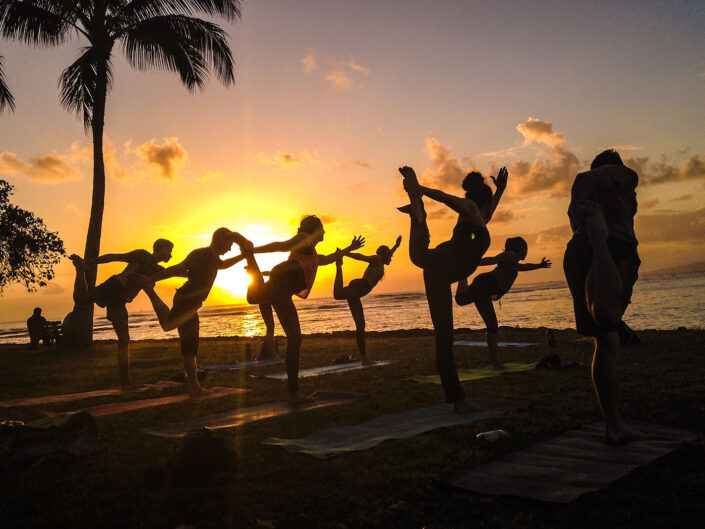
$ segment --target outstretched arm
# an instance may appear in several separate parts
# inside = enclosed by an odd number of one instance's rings
[[[172,277],[185,277],[188,272],[188,266],[185,260],[177,264],[169,267],[168,267],[153,274],[149,277],[154,281],[158,281]]]
[[[493,257],[485,257],[480,260],[479,264],[480,266],[489,265],[495,265],[505,263],[518,263],[518,258],[514,252],[510,251],[505,251]]]
[[[549,268],[552,266],[552,262],[548,259],[545,256],[540,263],[523,263],[518,265],[518,271],[531,271],[543,268]]]
[[[349,255],[353,251],[358,249],[364,246],[365,240],[363,236],[355,236],[349,246],[341,250],[337,250],[329,255],[319,255],[318,260],[319,266],[327,265],[335,262],[340,254]]]
[[[282,252],[290,251],[304,240],[309,235],[304,233],[299,233],[288,240],[269,243],[258,247],[253,247],[253,253],[259,253]]]
[[[356,260],[368,263],[372,263],[376,262],[380,259],[376,254],[370,255],[366,255],[358,253],[353,252],[345,253],[345,256]]]
[[[402,240],[402,236],[400,235],[399,235],[396,240],[395,243],[390,250],[392,257],[394,253],[400,246]]]
[[[497,177],[491,176],[491,178],[496,188],[489,206],[485,220],[486,223],[490,221],[507,186],[508,174],[506,167],[502,167],[499,171]]]
[[[477,211],[476,205],[471,201],[463,198],[448,194],[443,191],[419,185],[419,188],[422,194],[436,201],[444,204],[458,213],[466,215],[471,215]]]
[[[129,257],[131,253],[115,253],[105,254],[92,259],[86,261],[88,265],[97,264],[103,264],[113,262],[131,262]]]
[[[241,254],[221,261],[221,263],[218,268],[221,270],[229,268],[244,259],[245,259],[245,254]]]

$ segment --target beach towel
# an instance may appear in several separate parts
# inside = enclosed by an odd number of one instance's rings
[[[358,425],[336,427],[320,430],[303,439],[290,439],[270,438],[263,440],[261,444],[281,446],[289,453],[304,453],[321,459],[348,452],[362,450],[373,447],[388,439],[408,439],[430,430],[501,417],[508,412],[527,408],[527,402],[508,401],[493,399],[478,399],[470,401],[487,409],[472,413],[456,414],[452,404],[441,404],[395,414],[381,416]]]
[[[518,451],[510,453],[497,460],[482,464],[472,469],[451,474],[442,478],[442,482],[456,487],[483,494],[516,496],[557,503],[569,503],[585,493],[600,490],[639,467],[678,448],[683,442],[697,438],[695,434],[662,426],[650,425],[634,425],[646,437],[622,445],[611,446],[604,443],[604,427],[602,423],[594,423],[568,432]]]
[[[350,362],[305,369],[300,370],[298,374],[299,378],[305,378],[325,374],[336,373],[388,365],[399,362],[399,360],[379,360],[370,365],[363,365],[361,361]],[[283,380],[287,379],[287,372],[278,372],[274,373],[261,375],[250,375],[253,376],[274,379]]]
[[[295,406],[291,406],[285,402],[272,402],[196,418],[180,422],[156,426],[142,429],[143,433],[162,437],[179,438],[191,431],[205,427],[212,429],[235,427],[247,423],[269,418],[352,402],[364,396],[364,394],[326,391],[318,391],[310,396],[314,398],[313,402]]]
[[[471,369],[463,369],[458,371],[459,380],[464,381],[473,380],[497,376],[508,373],[531,370],[535,369],[535,363],[508,362],[504,364],[506,368],[505,370],[495,370],[492,366],[488,366]],[[430,383],[441,384],[440,375],[420,375],[407,378],[418,383]]]
[[[42,405],[101,397],[128,394],[134,392],[142,392],[150,390],[161,390],[181,386],[182,384],[172,381],[160,381],[152,384],[142,384],[133,389],[128,390],[124,390],[120,388],[114,388],[77,393],[60,395],[18,398],[0,401],[0,407],[16,407]]]
[[[159,406],[174,404],[185,402],[190,400],[189,394],[179,394],[177,395],[146,399],[120,402],[98,405],[75,411],[85,411],[96,417],[104,416],[149,408]],[[201,397],[198,397],[198,400],[222,397],[235,394],[243,393],[249,390],[239,388],[213,387],[210,392]],[[60,415],[67,412],[43,412],[44,415],[50,417]]]

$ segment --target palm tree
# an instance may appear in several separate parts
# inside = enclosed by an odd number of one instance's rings
[[[176,73],[188,90],[203,89],[211,69],[226,86],[234,83],[234,61],[226,40],[227,34],[217,24],[194,17],[199,14],[222,17],[229,21],[240,17],[241,0],[0,0],[0,31],[4,37],[39,46],[56,46],[68,41],[73,36],[83,37],[86,42],[77,60],[63,71],[60,77],[61,106],[82,116],[85,129],[91,131],[93,143],[93,183],[91,211],[84,253],[85,260],[99,255],[105,188],[105,171],[103,155],[103,138],[106,98],[112,83],[112,53],[118,43],[125,58],[131,66],[140,70],[159,69]],[[86,347],[92,343],[93,306],[75,306],[70,319],[71,327],[78,329],[71,341],[73,346]],[[87,277],[90,286],[95,286],[96,268],[92,267]]]
[[[15,107],[14,103],[14,99],[7,86],[5,82],[3,66],[2,61],[4,57],[0,56],[0,113],[6,108],[8,108],[13,111]]]

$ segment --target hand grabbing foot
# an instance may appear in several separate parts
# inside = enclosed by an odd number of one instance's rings
[[[80,256],[76,254],[72,254],[68,257],[72,262],[74,266],[77,270],[87,271],[89,267],[88,266],[86,262]]]

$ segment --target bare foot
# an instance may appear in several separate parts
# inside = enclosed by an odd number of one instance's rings
[[[72,262],[74,266],[77,270],[87,271],[89,268],[83,258],[76,254],[72,254],[68,257]]]
[[[366,366],[370,366],[375,364],[375,361],[374,361],[370,359],[365,355],[361,355],[361,359],[362,365]]]
[[[622,421],[618,424],[614,425],[605,424],[605,444],[614,445],[624,444],[643,437],[643,434]]]
[[[580,205],[580,210],[584,216],[588,233],[588,237],[592,240],[604,240],[608,238],[609,234],[609,229],[601,206],[595,202],[590,200],[586,200]]]
[[[289,393],[288,402],[289,406],[297,406],[312,403],[316,401],[311,397],[302,395],[300,392]]]
[[[485,408],[481,406],[475,404],[466,399],[462,399],[453,403],[454,407],[454,412],[457,414],[471,413],[485,410]]]
[[[204,388],[200,386],[197,388],[189,388],[189,395],[191,399],[195,399],[202,398],[208,395],[213,393],[213,390]]]

